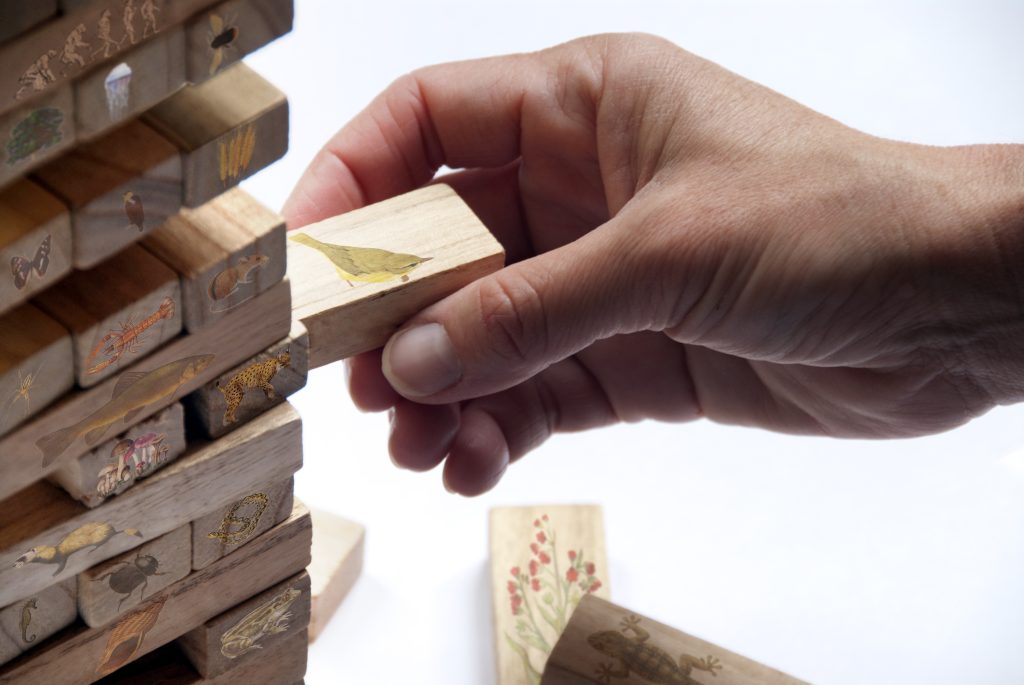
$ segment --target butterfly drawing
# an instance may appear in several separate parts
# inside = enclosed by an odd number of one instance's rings
[[[47,235],[40,245],[34,257],[30,260],[20,256],[16,256],[11,259],[11,267],[15,287],[20,290],[25,288],[33,272],[39,277],[43,277],[46,273],[49,263],[49,256],[51,248],[51,236]]]

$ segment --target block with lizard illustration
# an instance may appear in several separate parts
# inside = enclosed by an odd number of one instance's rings
[[[187,22],[185,28],[188,43],[187,60],[188,78],[194,83],[199,83],[219,73],[242,58],[291,30],[294,12],[293,0],[228,0],[199,13]]]
[[[58,7],[57,0],[33,0],[29,2],[22,0],[0,0],[0,43],[5,42],[22,34],[35,26],[56,15]]]
[[[73,147],[77,139],[74,117],[73,89],[68,85],[48,93],[43,97],[0,114],[0,187],[4,187]]]
[[[81,388],[88,388],[130,366],[178,335],[182,327],[181,287],[177,273],[139,245],[132,245],[88,270],[78,271],[36,297],[35,303],[71,332],[76,382]]]
[[[76,604],[76,584],[74,578],[68,578],[62,582],[52,585],[29,597],[0,609],[0,664],[6,663],[20,654],[35,648],[44,643],[47,638],[57,633],[74,622],[77,617]]]
[[[309,630],[310,643],[316,640],[360,576],[363,567],[365,544],[365,526],[335,515],[323,510],[312,509],[313,529],[312,560],[307,570],[310,576],[311,590],[311,614]]]

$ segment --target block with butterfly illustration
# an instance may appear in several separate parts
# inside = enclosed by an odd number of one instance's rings
[[[245,56],[291,30],[294,15],[293,0],[230,0],[218,4],[196,15],[185,24],[187,46],[187,74],[191,83],[198,83],[219,73]]]

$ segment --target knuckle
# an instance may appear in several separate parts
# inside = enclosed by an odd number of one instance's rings
[[[537,288],[525,278],[500,273],[482,282],[478,290],[478,303],[481,323],[486,340],[493,353],[506,362],[520,367],[525,365],[547,346],[548,329],[545,322],[541,295]]]

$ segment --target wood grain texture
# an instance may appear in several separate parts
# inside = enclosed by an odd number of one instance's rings
[[[336,612],[362,572],[365,549],[365,526],[321,510],[313,509],[311,513],[313,522],[313,538],[312,561],[307,570],[311,580],[311,614],[309,630],[310,643],[316,640]]]
[[[807,685],[803,681],[630,611],[598,597],[588,596],[581,601],[551,655],[541,682],[545,685],[585,685],[591,683],[616,683],[622,685],[648,685],[652,682],[681,683],[698,685]]]
[[[196,207],[207,202],[284,155],[288,145],[288,102],[283,93],[243,63],[237,63],[204,83],[185,88],[144,114],[144,120],[181,149],[185,183],[183,200],[187,207]]]
[[[66,463],[50,476],[50,481],[60,486],[73,498],[91,509],[97,507],[109,497],[124,492],[139,480],[148,476],[175,460],[186,451],[184,411],[181,403],[174,403],[152,417],[77,459]]]
[[[188,78],[196,84],[214,75],[261,47],[290,31],[292,27],[294,10],[292,0],[229,0],[198,14],[186,23]]]
[[[177,148],[144,123],[134,120],[91,142],[78,146],[75,150],[37,171],[33,177],[70,206],[72,222],[74,266],[79,269],[90,268],[158,227],[180,208],[183,190],[182,163]]]
[[[136,245],[132,245],[87,271],[78,271],[37,297],[34,303],[71,332],[76,382],[80,387],[88,388],[117,373],[155,350],[178,334],[182,327],[181,287],[177,274],[150,253]]]
[[[76,604],[76,579],[70,578],[50,586],[33,596],[0,609],[0,664],[4,664],[20,654],[35,648],[42,644],[46,639],[73,623],[77,617]]]
[[[259,660],[265,650],[273,650],[307,628],[310,617],[310,579],[308,573],[303,572],[260,593],[188,632],[178,640],[179,646],[199,673],[205,678],[213,678],[249,662]]]
[[[219,321],[240,305],[279,283],[285,275],[285,228],[283,218],[260,203],[240,188],[234,188],[197,209],[183,209],[143,242],[143,246],[176,271],[181,276],[183,320],[186,330],[196,332]]]
[[[193,447],[187,455],[96,510],[88,510],[48,483],[37,484],[8,499],[0,510],[0,605],[6,605],[28,597],[56,581],[72,575],[166,533],[236,498],[239,491],[249,491],[268,481],[284,481],[301,466],[301,423],[292,406],[285,404],[214,443]]]
[[[14,38],[46,20],[56,15],[58,7],[57,0],[1,0],[0,5],[0,43],[6,42]]]
[[[179,337],[125,371],[88,390],[72,391],[61,400],[0,440],[0,498],[9,496],[97,446],[106,439],[137,424],[238,363],[285,336],[290,328],[290,285],[285,281],[237,309],[222,320],[219,326]]]
[[[282,481],[270,482],[254,489],[239,493],[227,503],[212,512],[194,520],[191,525],[192,554],[191,565],[194,570],[199,570],[232,553],[288,517],[293,508],[294,481],[290,477]]]
[[[45,409],[50,404],[73,386],[73,359],[71,335],[61,324],[32,304],[24,304],[0,316],[0,408],[0,435],[7,433]]]
[[[191,527],[186,524],[137,548],[92,567],[77,575],[77,594],[78,613],[89,627],[100,627],[129,612],[160,591],[191,573]]]
[[[498,685],[536,685],[550,652],[581,598],[591,594],[608,596],[608,571],[602,513],[597,505],[494,508],[490,515],[490,559],[495,647]]]
[[[190,629],[210,619],[251,596],[300,572],[308,564],[311,539],[311,525],[308,511],[298,503],[291,517],[240,551],[201,571],[197,571],[163,591],[135,611],[109,625],[99,628],[80,627],[67,630],[41,649],[0,669],[0,685],[85,685],[113,672],[113,668],[127,663],[175,639]]]
[[[465,203],[447,185],[434,185],[308,226],[289,234],[288,269],[292,277],[294,316],[306,326],[310,339],[310,369],[382,346],[396,329],[415,313],[482,276],[500,269],[504,263],[504,250]]]
[[[15,108],[0,115],[0,187],[4,187],[72,147],[77,139],[74,118],[73,92],[69,85],[52,92],[32,103]]]

